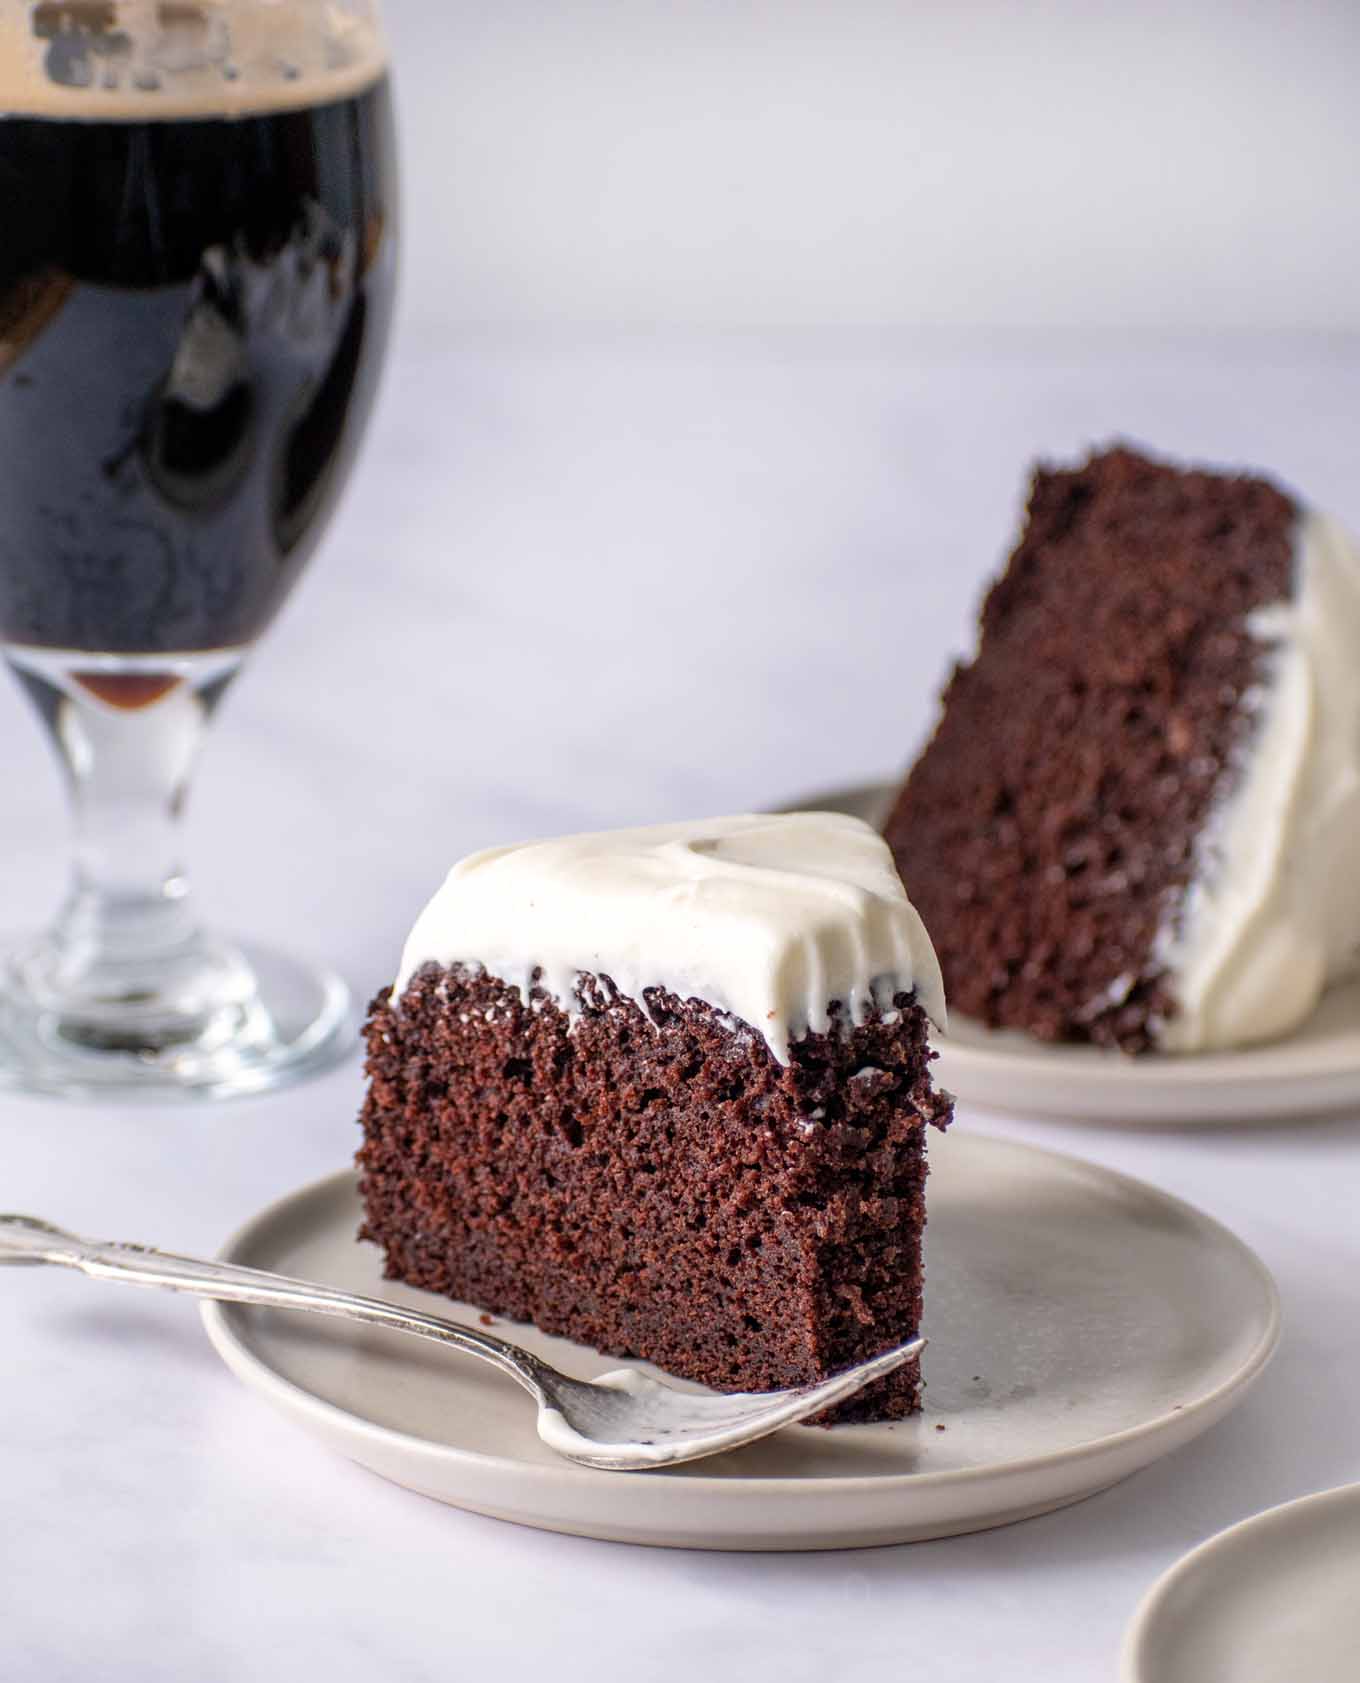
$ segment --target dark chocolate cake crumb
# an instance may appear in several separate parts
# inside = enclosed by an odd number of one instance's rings
[[[648,989],[644,1005],[616,993],[607,977],[582,977],[575,1023],[538,987],[526,1005],[517,990],[480,971],[427,964],[414,974],[396,1011],[385,992],[372,1003],[366,1028],[369,1083],[359,1160],[365,1217],[361,1236],[383,1246],[387,1275],[611,1353],[648,1359],[671,1373],[725,1390],[763,1390],[812,1382],[913,1336],[921,1319],[926,1124],[947,1124],[952,1102],[930,1083],[926,1018],[910,994],[898,994],[893,1012],[852,1028],[834,1006],[831,1032],[804,1035],[781,1066],[759,1034],[702,1002]],[[900,1418],[918,1406],[918,1364],[911,1363],[833,1412],[835,1420]]]
[[[1034,477],[1024,534],[982,609],[978,655],[951,675],[935,734],[910,772],[884,828],[909,893],[934,937],[952,1009],[990,1026],[1023,1029],[1045,1041],[1090,1041],[1138,1053],[1154,1047],[1176,1004],[1157,953],[1157,934],[1176,912],[1194,870],[1196,843],[1215,803],[1233,787],[1253,726],[1250,693],[1264,675],[1264,649],[1246,623],[1253,611],[1290,595],[1297,505],[1266,480],[1179,469],[1117,447],[1072,470],[1041,469]]]

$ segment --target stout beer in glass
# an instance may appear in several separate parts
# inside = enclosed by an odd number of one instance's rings
[[[199,924],[180,857],[178,824],[196,751],[215,705],[307,563],[348,474],[370,407],[387,332],[394,277],[394,164],[385,53],[372,0],[45,0],[0,14],[0,641],[59,753],[72,796],[76,848],[70,893],[50,930],[8,954],[0,990],[0,1080],[34,1089],[86,1095],[258,1091],[325,1058],[348,1014],[337,980],[280,954],[215,939]]]

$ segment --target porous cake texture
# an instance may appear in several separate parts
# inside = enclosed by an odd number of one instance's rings
[[[952,1008],[989,1026],[1023,1029],[1045,1041],[1079,1040],[1141,1052],[1167,1042],[1185,1008],[1177,959],[1198,878],[1229,889],[1191,932],[1224,949],[1217,984],[1231,979],[1233,918],[1254,910],[1229,874],[1266,881],[1249,856],[1261,825],[1226,859],[1215,826],[1249,771],[1276,675],[1279,646],[1254,617],[1293,594],[1299,509],[1291,497],[1262,478],[1184,469],[1117,447],[1073,468],[1036,471],[1021,539],[984,603],[976,656],[948,679],[935,734],[911,769],[886,822],[885,835],[936,942]],[[1206,1044],[1237,1037],[1226,1009],[1198,1037]]]
[[[383,1246],[387,1275],[617,1355],[643,1357],[671,1373],[725,1390],[763,1390],[814,1381],[913,1336],[921,1321],[926,1125],[948,1123],[951,1100],[931,1085],[927,1015],[917,995],[936,998],[933,956],[919,977],[882,977],[854,1012],[838,999],[826,1002],[817,1028],[795,1009],[781,1058],[764,1031],[715,1001],[657,984],[623,994],[606,971],[577,971],[569,1001],[546,988],[539,967],[512,981],[491,972],[473,952],[460,958],[446,950],[414,964],[398,1000],[380,993],[367,1018],[369,1088],[362,1115],[363,1236]],[[674,835],[645,844],[648,871],[659,855],[673,904],[659,916],[684,916],[685,900],[733,893],[734,941],[752,940],[751,894],[781,897],[779,819],[741,821],[761,827],[673,846]],[[905,917],[909,909],[880,840],[853,820],[834,819],[824,882],[795,861],[827,918]],[[917,1407],[919,1372],[911,1363],[841,1407],[835,1418],[893,1418]],[[840,831],[887,873],[871,895],[836,876]],[[724,966],[713,963],[714,993],[724,993]]]

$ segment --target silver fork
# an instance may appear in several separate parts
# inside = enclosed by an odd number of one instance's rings
[[[537,1401],[539,1438],[561,1456],[589,1467],[620,1471],[641,1470],[698,1459],[746,1444],[840,1402],[919,1354],[926,1342],[918,1337],[810,1386],[762,1393],[698,1394],[684,1392],[630,1369],[615,1370],[590,1383],[565,1376],[531,1353],[491,1334],[387,1302],[252,1268],[184,1256],[134,1244],[86,1240],[35,1218],[0,1214],[0,1264],[54,1264],[78,1269],[91,1277],[171,1290],[222,1301],[306,1311],[415,1334],[484,1360],[516,1380]]]

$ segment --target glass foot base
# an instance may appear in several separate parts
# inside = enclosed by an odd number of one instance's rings
[[[236,949],[254,974],[255,987],[228,1015],[219,1014],[202,1035],[151,1051],[92,1045],[70,1032],[56,1012],[42,1008],[12,986],[0,993],[0,1089],[92,1101],[178,1101],[258,1094],[333,1066],[357,1049],[357,1031],[348,988],[335,974],[266,947],[243,943]],[[11,951],[23,943],[5,943]]]

